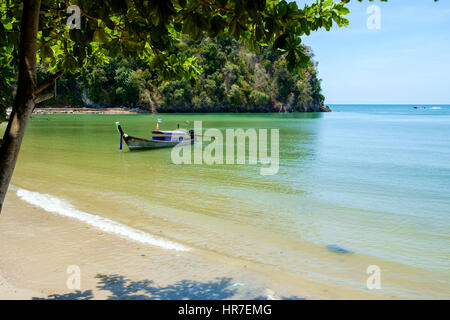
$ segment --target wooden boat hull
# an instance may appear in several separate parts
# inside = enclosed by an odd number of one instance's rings
[[[190,144],[194,142],[191,139],[183,141],[178,141],[174,142],[170,141],[158,141],[142,138],[130,136],[124,136],[124,140],[130,150],[131,151],[135,150],[152,149],[169,147],[173,147],[181,143],[182,144]]]
[[[130,151],[136,150],[155,149],[160,148],[173,147],[179,144],[193,144],[195,139],[193,132],[194,131],[190,132],[190,138],[184,140],[178,141],[171,141],[148,139],[132,136],[125,134],[119,122],[116,123],[117,128],[123,140],[127,145]],[[121,143],[121,149],[122,147],[122,141]]]

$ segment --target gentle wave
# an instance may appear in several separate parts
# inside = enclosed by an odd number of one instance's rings
[[[127,226],[109,219],[78,210],[63,200],[51,195],[34,192],[19,188],[15,188],[17,191],[17,195],[23,200],[31,204],[41,208],[49,212],[54,213],[84,222],[105,232],[121,235],[135,241],[160,247],[166,249],[170,249],[180,251],[188,251],[190,248],[172,241],[156,237],[144,232]]]

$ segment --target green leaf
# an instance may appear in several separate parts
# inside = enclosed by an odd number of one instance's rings
[[[96,29],[93,35],[93,41],[102,44],[107,43],[108,39],[108,37],[104,30],[102,29]]]
[[[40,55],[41,59],[48,59],[53,58],[54,54],[54,52],[52,48],[48,45],[46,45],[42,47],[40,51]]]

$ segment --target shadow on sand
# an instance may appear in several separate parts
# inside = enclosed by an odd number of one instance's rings
[[[110,292],[106,299],[111,300],[214,300],[231,299],[236,294],[238,289],[233,286],[232,278],[216,278],[214,281],[202,282],[190,280],[183,280],[167,286],[155,286],[151,280],[132,281],[121,275],[99,275],[95,276],[100,280],[97,286],[99,290]],[[94,298],[92,290],[81,291],[77,291],[65,294],[52,294],[45,298],[34,297],[33,300],[88,300]],[[252,298],[256,300],[266,300],[268,297],[260,296]],[[301,299],[297,297],[283,297],[280,299]]]

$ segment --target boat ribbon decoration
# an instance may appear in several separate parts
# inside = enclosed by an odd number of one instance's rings
[[[159,123],[162,123],[162,119],[160,118],[157,119],[156,130],[159,130]]]

